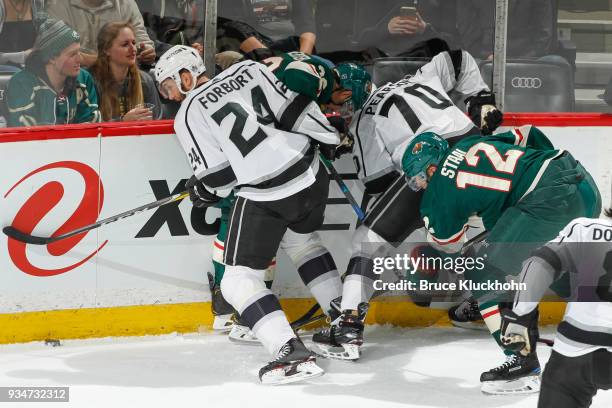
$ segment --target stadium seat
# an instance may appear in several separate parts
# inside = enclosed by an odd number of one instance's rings
[[[352,37],[354,26],[353,22],[356,0],[327,0],[317,2],[315,13],[317,35],[316,48],[319,53],[325,53],[337,51],[354,51],[354,47],[352,43]]]
[[[413,74],[421,67],[431,60],[427,58],[413,58],[389,57],[387,58],[379,58],[374,61],[372,73],[372,81],[376,86],[380,86],[390,82],[396,82],[409,74]]]
[[[427,58],[387,57],[375,59],[372,70],[372,81],[377,86],[381,86],[389,82],[396,82],[408,75],[413,75],[416,71],[431,60]],[[449,96],[456,106],[461,110],[465,110],[465,106],[464,102],[465,96],[455,91],[450,91]]]
[[[571,71],[571,66],[564,61],[557,62],[549,61],[523,60],[509,60],[507,64],[505,86],[505,101],[504,110],[511,112],[573,112],[575,103],[573,81],[573,75]],[[481,73],[486,83],[492,87],[492,62],[485,62],[480,65]]]

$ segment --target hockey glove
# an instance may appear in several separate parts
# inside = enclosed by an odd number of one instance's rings
[[[496,128],[500,126],[503,120],[503,113],[496,108],[495,96],[492,92],[483,90],[476,95],[468,98],[465,101],[468,114],[473,123],[480,128],[483,135],[490,135]]]
[[[185,186],[188,190],[190,199],[195,207],[199,208],[203,208],[213,206],[223,199],[222,198],[208,191],[203,183],[199,180],[198,180],[194,174],[186,183]]]
[[[539,336],[538,329],[538,308],[528,314],[523,316],[519,316],[509,309],[500,309],[501,319],[501,343],[505,348],[521,355],[526,356],[535,351],[535,346]]]
[[[332,127],[334,127],[340,134],[341,138],[348,133],[348,128],[346,120],[343,118],[338,114],[334,114],[330,115],[326,115],[328,120]]]
[[[319,151],[319,152],[323,157],[324,158],[329,161],[334,161],[336,157],[336,150],[337,146],[332,144],[330,144],[318,143]]]
[[[320,144],[320,153],[328,160],[333,160],[339,158],[343,155],[352,152],[354,138],[349,132],[346,120],[337,114],[326,115],[329,122],[339,133],[341,141],[339,145],[336,146],[332,145],[326,145]]]

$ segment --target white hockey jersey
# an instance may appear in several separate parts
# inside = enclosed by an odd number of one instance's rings
[[[525,262],[522,278],[527,282],[527,293],[518,293],[514,309],[522,314],[536,307],[533,301],[543,293],[543,289],[536,287],[545,282],[547,287],[552,281],[559,282],[565,280],[569,285],[571,292],[563,320],[559,325],[553,350],[569,357],[581,356],[604,346],[612,352],[612,221],[601,219],[578,218],[566,226],[557,237],[536,252],[538,259],[531,258],[533,263]],[[531,277],[524,274],[534,274]],[[528,293],[535,289],[535,293]]]
[[[175,119],[175,131],[196,176],[215,194],[226,197],[233,188],[237,195],[257,201],[269,201],[282,199],[303,190],[314,182],[319,163],[311,138],[326,144],[339,144],[339,136],[323,114],[317,104],[307,97],[287,89],[266,66],[252,61],[245,61],[233,66],[208,82],[191,92],[183,103]]]
[[[373,185],[384,176],[395,171],[401,172],[401,160],[406,147],[415,135],[425,132],[433,132],[447,139],[478,131],[467,115],[453,104],[447,92],[454,89],[468,97],[488,88],[482,79],[476,62],[466,51],[441,52],[424,66],[413,76],[378,88],[369,98],[360,112],[353,119],[350,130],[355,138],[354,158],[359,176],[366,186]]]

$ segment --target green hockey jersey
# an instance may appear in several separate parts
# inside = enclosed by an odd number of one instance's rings
[[[552,144],[541,131],[534,127],[525,126],[503,133],[490,136],[470,136],[457,143],[445,157],[432,177],[424,194],[421,205],[421,213],[427,228],[433,239],[440,244],[447,245],[460,241],[463,237],[469,217],[475,215],[481,217],[486,229],[490,230],[506,209],[514,205],[525,195],[535,187],[544,169],[543,165],[561,153],[553,148]]]
[[[274,73],[279,80],[292,91],[306,96],[320,104],[324,104],[330,101],[334,83],[334,79],[333,68],[324,60],[315,56],[309,55],[299,52],[292,52],[266,59],[264,62]]]

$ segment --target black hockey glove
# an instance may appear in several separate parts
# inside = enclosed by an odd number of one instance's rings
[[[326,144],[322,143],[318,143],[319,152],[323,157],[324,158],[329,161],[334,161],[336,157],[336,150],[337,146],[332,144]]]
[[[492,92],[483,90],[476,95],[468,98],[465,101],[467,111],[470,118],[475,125],[480,128],[483,135],[490,135],[496,128],[500,126],[503,120],[503,113],[496,108],[495,96]]]
[[[536,343],[539,336],[538,325],[538,319],[539,315],[537,308],[529,314],[523,316],[519,316],[509,309],[500,309],[501,319],[501,342],[504,347],[516,353],[526,356],[535,350]]]
[[[199,180],[198,180],[194,174],[186,183],[185,186],[188,190],[190,199],[195,207],[199,208],[203,208],[213,206],[223,199],[222,198],[208,191],[203,183]]]
[[[339,158],[345,154],[352,152],[354,139],[348,130],[348,126],[346,120],[336,113],[331,115],[326,115],[329,122],[339,133],[341,141],[339,145],[329,145],[319,144],[321,154],[328,160],[333,160]]]
[[[328,120],[332,127],[333,127],[340,133],[341,137],[341,138],[346,134],[348,133],[348,126],[346,120],[339,115],[337,114],[334,114],[330,115],[326,115]]]

